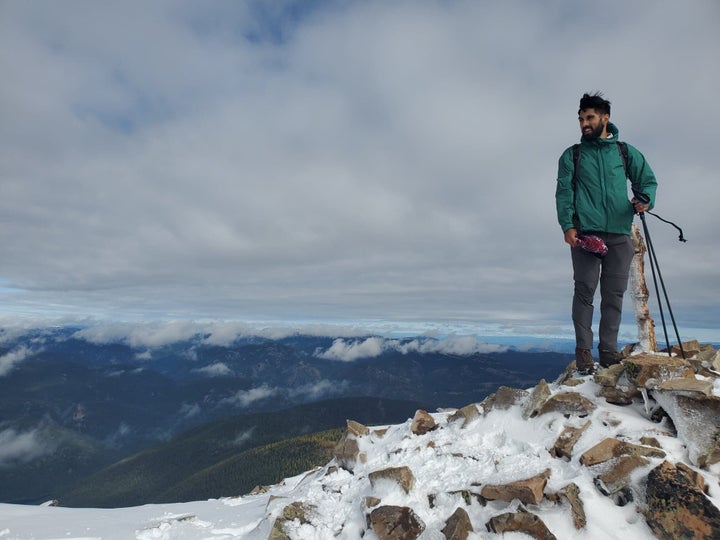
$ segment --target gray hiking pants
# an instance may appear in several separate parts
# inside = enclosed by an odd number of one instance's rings
[[[593,301],[596,289],[599,281],[601,295],[599,333],[599,350],[617,352],[617,338],[621,320],[623,297],[627,288],[630,264],[634,255],[634,249],[629,235],[605,233],[592,233],[602,238],[608,247],[608,254],[602,259],[578,247],[571,248],[574,276],[574,291],[572,307],[572,317],[575,330],[577,348],[592,349],[593,341],[592,323],[594,306]]]

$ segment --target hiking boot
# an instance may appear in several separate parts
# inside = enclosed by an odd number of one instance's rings
[[[604,368],[608,368],[613,365],[619,364],[626,356],[619,352],[608,351],[604,350],[599,350],[599,361],[600,365]]]
[[[592,375],[596,370],[594,359],[589,349],[576,348],[575,353],[576,370],[582,375]]]

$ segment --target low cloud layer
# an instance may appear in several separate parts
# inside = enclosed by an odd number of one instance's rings
[[[7,429],[0,432],[0,467],[5,467],[17,463],[27,463],[51,452],[53,448],[43,438],[39,430],[24,431],[20,432],[13,429]]]
[[[228,404],[242,408],[246,408],[256,402],[270,398],[277,394],[280,391],[276,388],[265,385],[264,385],[247,390],[241,390],[237,392],[232,396],[222,400],[222,403]]]
[[[377,337],[372,337],[362,340],[335,339],[330,349],[316,351],[315,355],[319,358],[350,362],[358,359],[376,357],[388,351],[394,351],[402,353],[439,354],[465,356],[476,354],[502,352],[506,351],[508,347],[483,342],[472,336],[461,336],[439,340],[417,339],[409,341],[402,341]]]
[[[234,321],[217,321],[207,322],[188,320],[152,321],[141,323],[116,323],[88,322],[89,326],[74,333],[73,337],[96,344],[123,343],[133,347],[148,348],[160,347],[187,340],[196,340],[203,345],[228,346],[240,338],[256,337],[268,339],[278,339],[299,334],[309,336],[356,336],[366,334],[372,325],[365,327],[361,325],[309,323],[302,324],[277,322],[265,323],[250,323]]]
[[[7,353],[1,356],[0,357],[0,377],[6,375],[19,363],[23,361],[32,354],[32,351],[26,347],[22,346]]]
[[[195,370],[193,370],[199,373],[211,377],[221,377],[225,376],[232,375],[232,370],[225,364],[221,362],[217,362]]]

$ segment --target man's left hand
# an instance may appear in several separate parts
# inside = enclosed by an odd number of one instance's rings
[[[643,213],[649,210],[649,204],[645,204],[638,201],[634,198],[631,201],[634,207],[634,208],[637,213]]]

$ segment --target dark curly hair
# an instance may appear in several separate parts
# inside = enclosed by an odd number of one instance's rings
[[[585,93],[580,100],[580,104],[578,114],[583,111],[589,109],[595,109],[596,112],[603,114],[610,114],[610,101],[603,98],[601,92],[597,92],[592,94]]]

